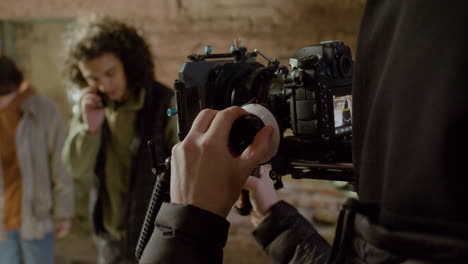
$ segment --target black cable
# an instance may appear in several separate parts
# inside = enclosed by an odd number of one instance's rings
[[[150,202],[147,210],[142,228],[139,237],[136,248],[135,253],[137,260],[140,260],[144,250],[153,232],[154,228],[154,223],[161,206],[164,201],[168,202],[170,199],[169,189],[170,187],[170,157],[166,159],[165,163],[156,167],[155,162],[154,147],[152,141],[148,141],[148,147],[150,152],[152,172],[157,178],[155,184],[152,194]]]

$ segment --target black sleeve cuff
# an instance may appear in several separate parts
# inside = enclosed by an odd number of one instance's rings
[[[330,247],[326,241],[317,232],[315,228],[292,206],[281,200],[271,208],[270,213],[261,223],[254,232],[254,236],[257,241],[277,263],[318,263],[325,264],[329,258],[330,251]]]
[[[270,243],[274,240],[282,233],[293,225],[293,221],[296,217],[300,215],[296,208],[287,203],[282,200],[271,207],[269,215],[261,222],[253,232],[253,234],[256,240],[263,248],[267,248]]]
[[[168,228],[174,237],[180,235],[191,238],[202,243],[207,243],[207,245],[214,245],[223,248],[226,243],[230,224],[225,218],[191,205],[167,203],[163,203],[157,216],[155,225],[161,227]],[[171,234],[163,234],[167,236]]]

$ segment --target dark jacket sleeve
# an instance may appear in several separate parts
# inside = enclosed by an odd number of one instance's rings
[[[326,264],[329,258],[331,251],[330,245],[326,241],[306,219],[295,208],[283,201],[280,201],[272,207],[270,213],[253,232],[254,236],[257,241],[275,261],[275,263],[289,263]]]
[[[155,221],[155,228],[151,237],[144,251],[139,263],[144,264],[169,263],[222,263],[223,259],[223,250],[228,236],[229,222],[224,218],[193,206],[167,203],[163,203]]]

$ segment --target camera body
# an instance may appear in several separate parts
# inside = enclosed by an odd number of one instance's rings
[[[290,69],[267,57],[257,50],[249,53],[246,48],[233,46],[230,53],[220,54],[197,54],[188,56],[190,61],[183,64],[179,72],[179,79],[175,81],[177,104],[179,139],[183,140],[198,113],[203,109],[208,108],[219,110],[235,105],[240,106],[250,103],[260,104],[268,109],[273,115],[278,123],[281,136],[278,154],[271,160],[272,170],[270,174],[280,188],[282,175],[290,174],[295,178],[312,178],[353,181],[351,149],[352,122],[351,118],[352,104],[352,68],[353,64],[350,48],[339,41],[327,41],[301,48],[293,54],[289,61]],[[268,62],[266,66],[256,61],[257,54],[263,56]]]
[[[337,41],[327,41],[317,45],[305,47],[293,54],[290,60],[291,72],[287,78],[284,78],[284,87],[293,91],[289,104],[292,130],[297,137],[303,138],[320,137],[323,141],[327,141],[347,135],[351,135],[352,125],[350,115],[350,104],[348,101],[352,100],[351,90],[352,74],[352,61],[350,49],[341,42]]]

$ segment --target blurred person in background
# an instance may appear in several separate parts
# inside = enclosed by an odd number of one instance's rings
[[[11,59],[5,55],[0,54],[0,216],[0,264],[49,264],[54,262],[53,246],[54,242],[54,232],[57,238],[63,238],[69,233],[74,209],[74,193],[72,177],[66,172],[61,160],[61,155],[65,134],[63,122],[57,107],[52,101],[45,96],[38,93],[35,88],[23,79],[23,74]]]
[[[64,147],[63,158],[69,171],[77,181],[92,177],[90,201],[91,215],[95,243],[98,248],[98,264],[136,263],[135,250],[156,177],[151,173],[150,156],[146,142],[151,139],[154,143],[156,163],[162,163],[170,153],[172,147],[177,141],[176,120],[167,118],[166,111],[173,103],[173,91],[155,80],[152,56],[147,43],[134,27],[108,17],[91,16],[77,22],[68,34],[65,70],[66,78],[81,89],[81,95],[72,119],[69,133]]]

